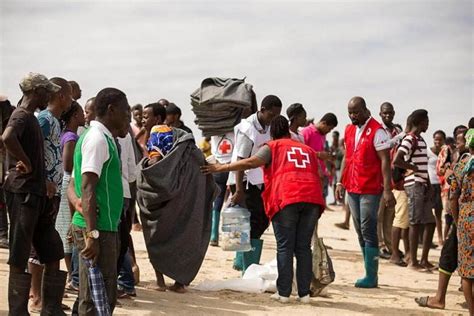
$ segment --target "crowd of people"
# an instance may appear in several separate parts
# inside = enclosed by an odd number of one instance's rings
[[[8,297],[10,315],[29,315],[29,310],[46,315],[65,315],[69,307],[61,303],[66,291],[79,294],[72,310],[73,315],[94,315],[103,306],[94,299],[96,280],[90,270],[98,266],[102,276],[106,310],[113,312],[118,299],[136,296],[135,285],[141,281],[130,230],[142,230],[157,282],[150,289],[183,293],[198,273],[209,245],[219,246],[220,213],[226,201],[246,207],[250,213],[250,251],[235,253],[233,269],[244,271],[252,264],[259,264],[263,246],[262,236],[271,223],[277,244],[277,292],[270,297],[282,303],[289,302],[293,281],[293,258],[296,257],[297,300],[307,304],[315,294],[311,284],[314,277],[311,243],[317,236],[318,223],[325,209],[338,204],[344,206],[344,221],[335,225],[341,229],[349,229],[351,216],[361,250],[366,275],[353,283],[360,288],[378,287],[379,257],[401,267],[423,272],[439,269],[439,282],[436,295],[416,298],[419,306],[443,309],[449,278],[457,269],[462,279],[462,288],[469,311],[473,315],[474,269],[474,118],[456,127],[451,138],[442,129],[435,132],[431,149],[423,137],[430,123],[426,109],[415,109],[408,117],[404,127],[394,123],[395,107],[387,101],[380,105],[380,123],[371,113],[362,97],[356,96],[349,100],[347,107],[350,122],[342,135],[334,129],[339,125],[337,116],[328,112],[317,121],[309,120],[304,106],[297,102],[286,108],[287,118],[281,115],[283,105],[279,97],[270,94],[241,112],[241,121],[229,132],[204,138],[197,146],[191,131],[181,119],[181,108],[165,99],[142,106],[138,104],[130,107],[126,94],[117,88],[104,88],[82,106],[78,103],[82,96],[79,83],[57,77],[49,79],[42,74],[30,73],[20,80],[22,96],[16,107],[5,97],[1,98],[2,164],[2,199],[0,206],[0,247],[9,249],[9,274]],[[432,247],[442,247],[439,265],[428,260]],[[335,195],[332,203],[326,202],[331,187]],[[176,282],[166,286],[164,274]],[[63,259],[68,271],[59,269]],[[332,132],[331,145],[325,137]],[[436,231],[437,245],[432,242]]]

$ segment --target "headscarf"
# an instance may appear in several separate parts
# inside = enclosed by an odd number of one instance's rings
[[[467,147],[472,148],[474,148],[474,128],[472,128],[468,130],[465,136],[466,140],[466,143]],[[463,171],[464,174],[467,174],[474,171],[474,156],[472,155],[471,154],[469,160],[466,164]]]
[[[164,157],[171,149],[173,145],[173,133],[172,128],[165,125],[157,125],[152,128],[150,135],[147,145],[147,149],[149,153],[149,157],[152,158],[158,156]]]

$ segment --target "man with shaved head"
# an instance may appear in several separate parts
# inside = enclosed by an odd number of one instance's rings
[[[59,120],[62,113],[69,108],[72,102],[72,88],[69,82],[62,78],[57,77],[49,79],[51,82],[61,87],[60,90],[52,94],[47,107],[39,113],[38,118],[39,123],[44,139],[44,151],[46,178],[46,192],[48,198],[45,205],[46,210],[55,220],[59,210],[61,195],[60,189],[62,184],[63,172],[61,149],[60,145],[61,127]],[[31,292],[32,308],[37,310],[41,309],[41,288],[43,267],[40,263],[36,250],[32,248],[32,251],[29,262],[29,269],[32,275]]]
[[[337,184],[336,193],[337,199],[341,199],[344,188],[348,194],[348,201],[361,248],[364,261],[364,265],[366,273],[365,277],[356,281],[355,286],[362,288],[373,288],[378,286],[378,260],[379,254],[377,230],[377,211],[381,201],[391,208],[396,204],[391,188],[390,159],[389,151],[390,145],[388,141],[389,137],[381,124],[371,117],[363,97],[353,97],[349,102],[348,107],[349,117],[352,123],[346,127],[344,139],[346,150],[346,155],[342,164],[342,183]]]
[[[392,227],[395,216],[395,207],[386,207],[385,203],[380,203],[378,214],[378,225],[377,229],[380,251],[380,258],[389,259],[392,254]],[[395,112],[393,105],[389,102],[385,102],[381,104],[379,114],[382,120],[382,125],[392,141],[390,142],[392,146],[398,143],[401,137],[399,135],[404,135],[404,133],[402,134],[402,128],[398,125],[393,123]],[[399,265],[406,265],[399,257],[398,253],[394,255],[399,259],[395,263]],[[400,238],[401,233],[397,230],[398,240]],[[392,161],[392,156],[390,160]]]

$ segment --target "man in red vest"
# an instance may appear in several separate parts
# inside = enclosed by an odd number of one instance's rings
[[[354,97],[349,101],[348,108],[349,116],[352,123],[346,127],[344,139],[346,150],[346,155],[341,168],[343,170],[341,182],[337,184],[336,193],[338,200],[342,198],[343,188],[348,194],[348,201],[362,251],[366,273],[365,277],[356,281],[355,286],[363,288],[373,288],[378,286],[378,260],[379,254],[377,230],[377,213],[381,200],[389,206],[395,205],[395,200],[391,188],[391,176],[389,148],[389,137],[381,124],[371,117],[363,97]]]
[[[312,257],[310,245],[314,229],[319,218],[325,207],[319,175],[317,153],[309,147],[295,140],[291,139],[288,120],[281,115],[271,121],[270,132],[273,140],[265,144],[254,154],[250,158],[244,159],[228,164],[218,164],[201,166],[201,170],[205,173],[214,172],[228,172],[263,167],[264,179],[264,191],[262,195],[265,207],[265,213],[272,223],[277,243],[277,265],[278,269],[277,292],[271,298],[287,304],[292,290],[293,270],[293,256],[296,256],[297,263],[296,274],[298,289],[298,300],[302,303],[310,303],[310,285],[312,277]]]

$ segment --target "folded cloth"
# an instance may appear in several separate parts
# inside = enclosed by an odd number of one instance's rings
[[[244,79],[218,78],[208,78],[203,80],[200,87],[192,93],[191,98],[192,109],[196,117],[195,122],[199,129],[203,132],[203,136],[210,136],[221,135],[233,131],[233,127],[240,122],[242,111],[247,108],[251,108],[255,102],[255,95],[253,91],[252,85],[245,83]]]

